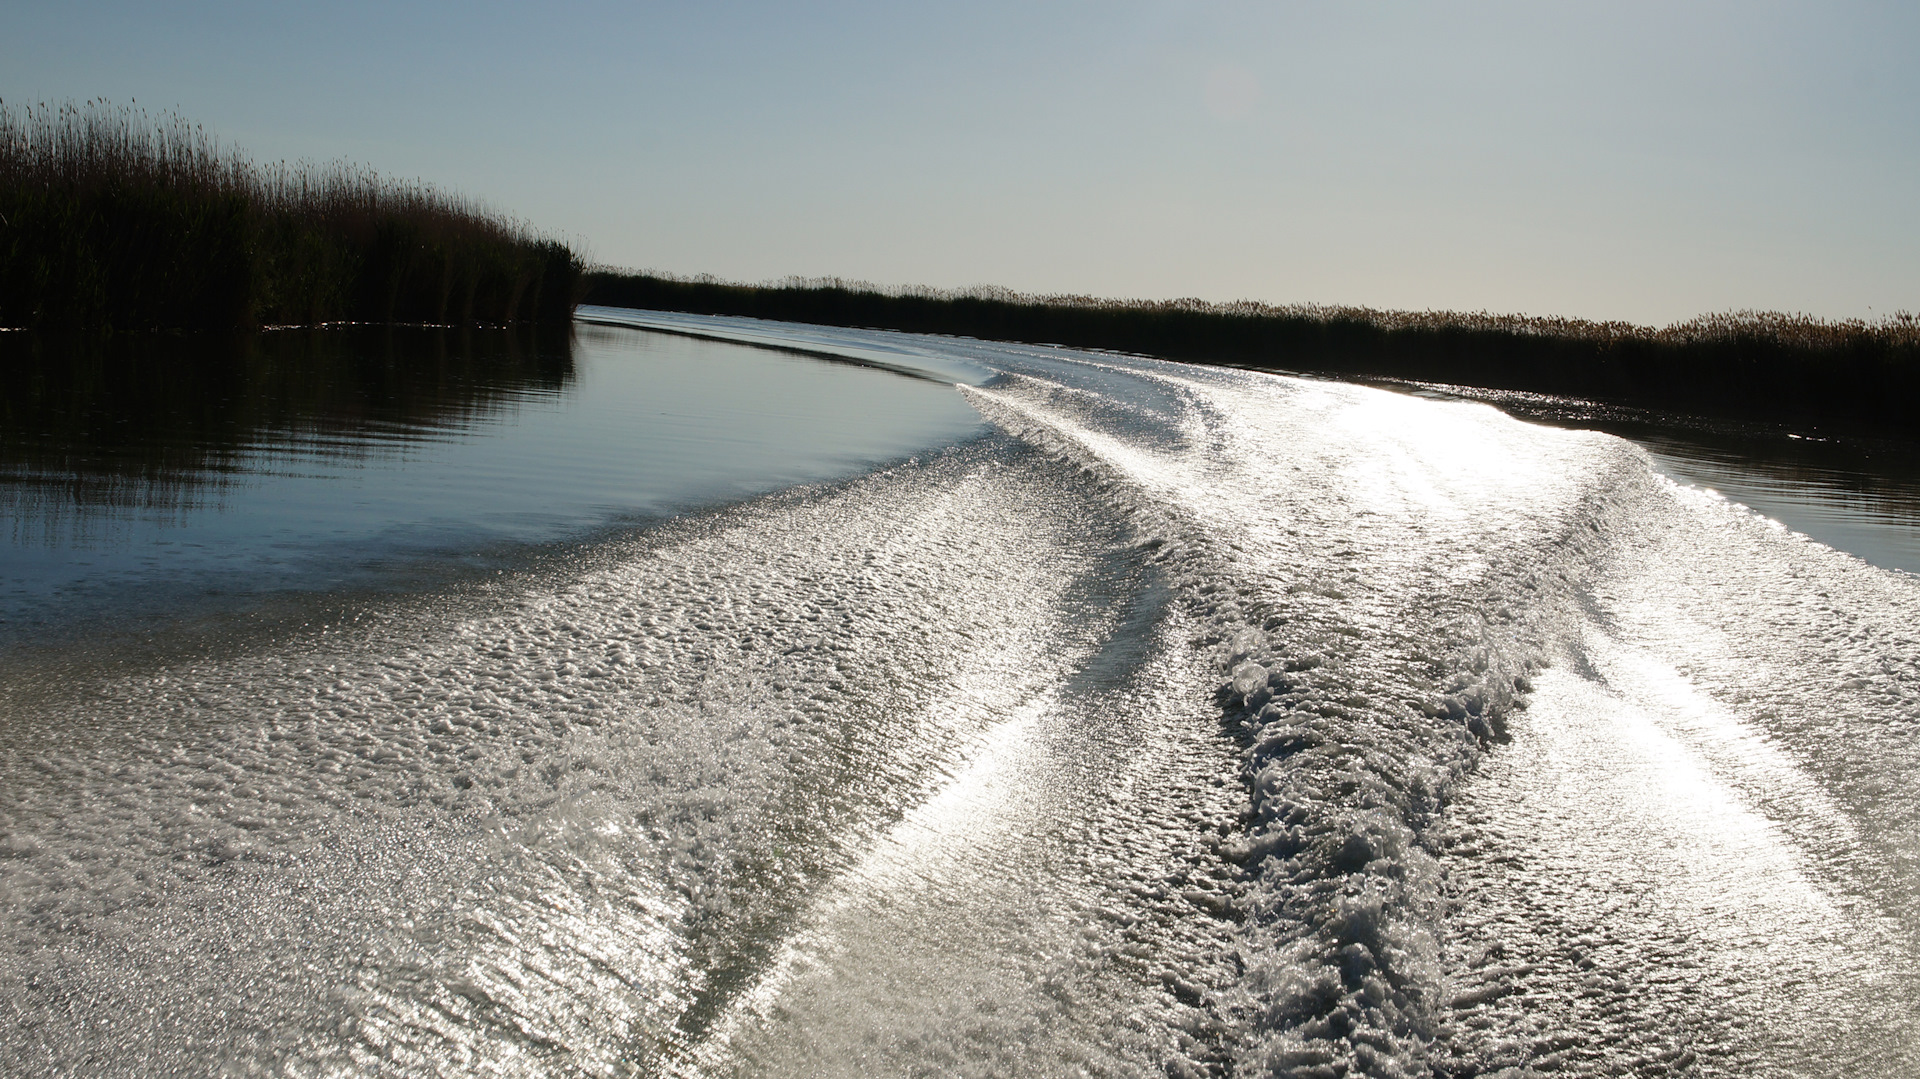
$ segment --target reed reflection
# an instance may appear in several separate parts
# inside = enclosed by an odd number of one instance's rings
[[[1712,417],[1632,408],[1569,398],[1447,387],[1422,387],[1427,392],[1485,400],[1524,420],[1609,432],[1637,443],[1650,452],[1659,469],[1678,481],[1708,487],[1817,540],[1883,567],[1920,574],[1920,442],[1901,429],[1846,422],[1792,423]]]
[[[390,454],[410,443],[444,437],[480,420],[512,410],[525,398],[563,392],[575,376],[570,328],[339,328],[279,331],[247,336],[122,335],[103,338],[20,333],[0,333],[0,512],[12,519],[15,543],[41,531],[50,543],[112,519],[173,517],[219,503],[222,493],[247,474],[287,467],[301,460],[354,460]]]

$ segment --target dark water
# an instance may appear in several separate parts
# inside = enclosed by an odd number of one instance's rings
[[[981,420],[947,385],[847,365],[686,337],[584,326],[557,333],[364,328],[266,334],[243,343],[187,338],[121,339],[103,344],[0,334],[0,646],[28,644],[257,606],[270,597],[370,588],[415,587],[522,558],[527,549],[799,483],[832,479],[971,436]]]
[[[1881,431],[1852,428],[1845,424],[1773,423],[1668,413],[1544,395],[1437,385],[1417,388],[1423,394],[1487,401],[1522,419],[1561,426],[1605,431],[1634,441],[1648,451],[1658,469],[1677,482],[1712,490],[1823,544],[1850,553],[1880,567],[1920,574],[1920,443]]]

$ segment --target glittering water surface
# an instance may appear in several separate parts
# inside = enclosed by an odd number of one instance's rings
[[[212,619],[190,647],[145,652],[86,640],[14,652],[0,701],[0,919],[0,1070],[8,1074],[1047,1075],[1913,1074],[1920,967],[1920,754],[1917,582],[1834,551],[1712,493],[1663,478],[1646,452],[1615,436],[1524,424],[1481,404],[1065,350],[600,309],[581,337],[609,354],[668,348],[657,331],[725,338],[702,363],[735,363],[743,342],[885,366],[921,379],[785,357],[847,380],[935,392],[973,418],[949,431],[919,412],[895,442],[804,478],[770,468],[702,511],[621,521],[601,504],[589,525],[491,555],[490,571],[365,592],[305,620]]]
[[[1487,401],[1520,418],[1581,429],[1601,430],[1628,438],[1646,449],[1657,470],[1681,483],[1707,489],[1783,523],[1798,532],[1882,567],[1920,574],[1920,444],[1903,432],[1876,430],[1845,422],[1769,422],[1666,413],[1564,397],[1433,384],[1402,384],[1424,395]]]

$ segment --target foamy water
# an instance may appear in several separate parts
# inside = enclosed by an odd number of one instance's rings
[[[602,310],[589,317],[845,357],[947,381],[991,424],[987,434],[838,482],[801,487],[614,537],[481,584],[369,601],[352,616],[141,663],[68,656],[44,678],[18,663],[1,699],[0,1070],[9,1074],[562,1075],[964,1074],[1481,1075],[1509,1068],[1589,1074],[1913,1074],[1920,917],[1919,588],[1705,493],[1668,483],[1624,440],[1519,423],[1483,405],[1429,401],[1366,388],[1043,348]]]

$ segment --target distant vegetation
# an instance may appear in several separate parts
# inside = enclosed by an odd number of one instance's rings
[[[765,287],[703,279],[595,270],[586,276],[585,303],[957,335],[1140,353],[1181,360],[1285,370],[1438,382],[1573,396],[1692,411],[1771,416],[1825,416],[1911,430],[1920,424],[1920,320],[1904,313],[1878,322],[1828,321],[1780,313],[1744,312],[1707,316],[1659,329],[1625,323],[1452,312],[1399,312],[1350,307],[1105,300],[1081,296],[1033,296],[992,289],[945,292],[923,289],[890,290],[836,280],[793,280]]]
[[[72,330],[236,329],[345,322],[460,324],[565,323],[577,302],[1068,345],[1263,368],[1452,383],[1710,412],[1847,418],[1912,429],[1920,399],[1920,320],[1905,314],[1870,323],[1755,312],[1712,315],[1658,329],[1622,323],[1468,313],[1383,311],[1366,308],[1018,295],[1004,290],[890,290],[835,280],[793,280],[769,287],[602,270],[587,274],[571,249],[471,200],[348,165],[255,165],[185,120],[99,104],[0,110],[0,327]]]
[[[417,183],[395,181],[347,164],[258,165],[220,146],[200,128],[176,116],[160,117],[99,103],[18,109],[0,105],[0,326],[73,330],[232,329],[339,321],[459,324],[568,320],[583,264],[568,248],[472,201]]]

